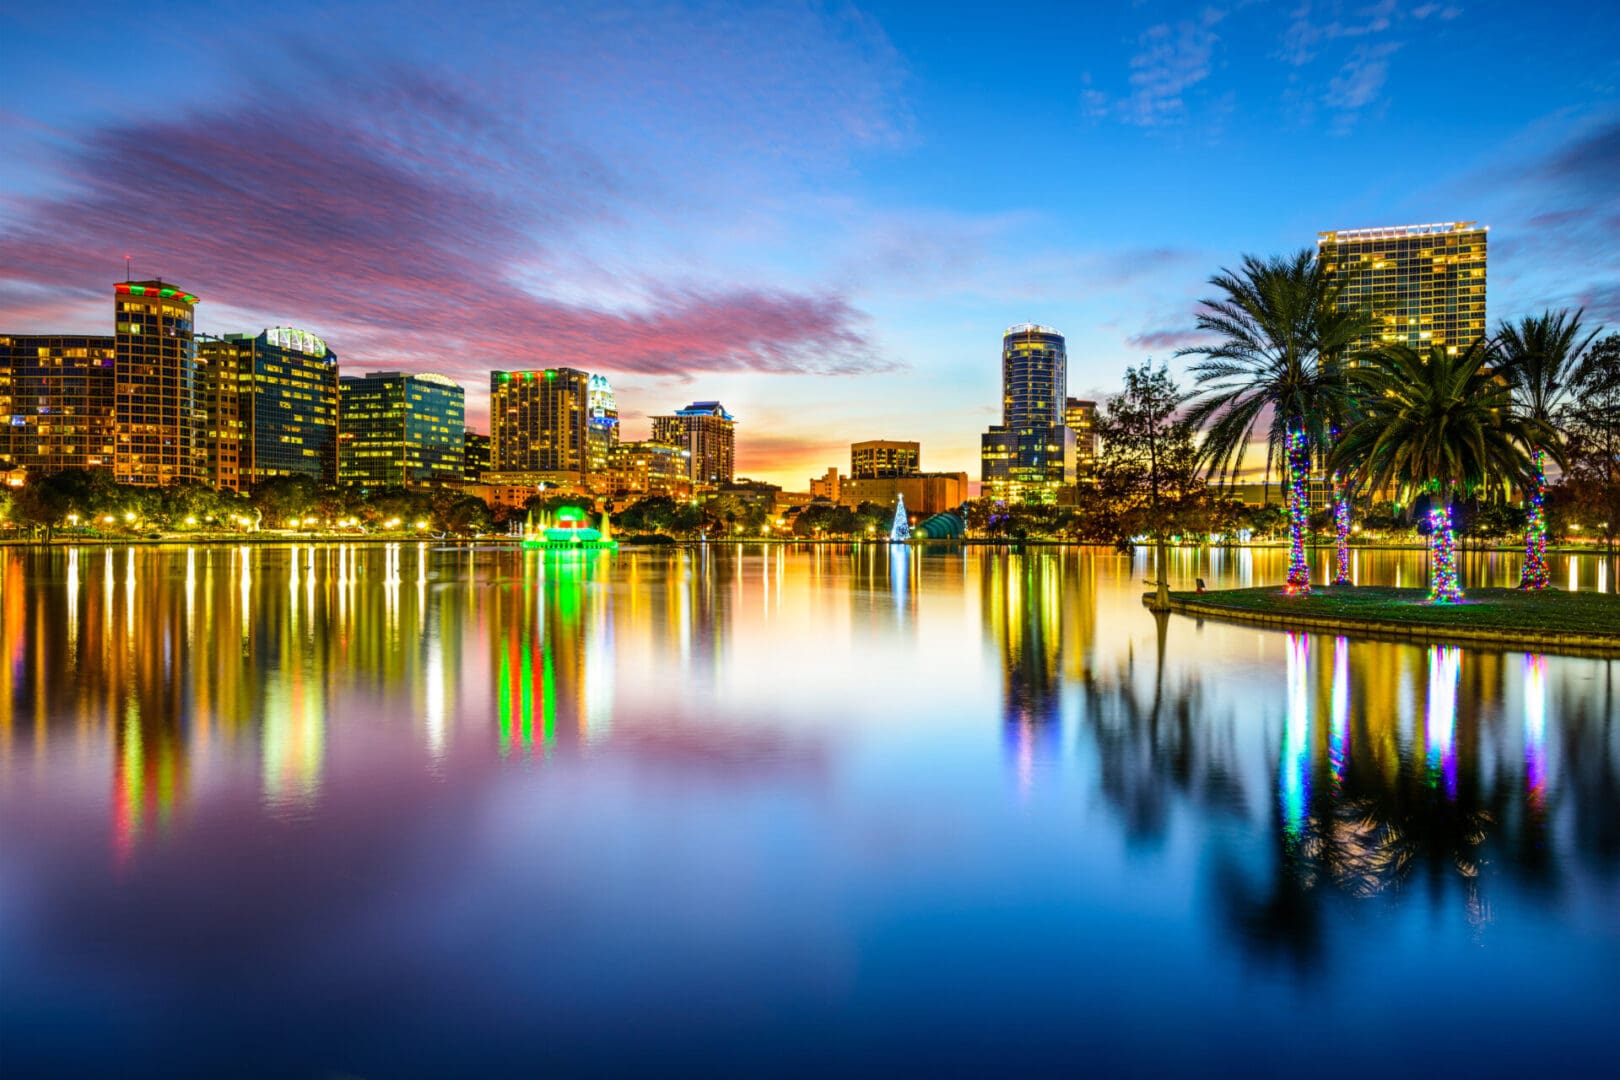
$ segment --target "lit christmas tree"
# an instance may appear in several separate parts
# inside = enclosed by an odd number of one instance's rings
[[[890,534],[891,542],[905,542],[910,540],[911,532],[902,494],[897,496],[897,503]]]
[[[1430,511],[1432,554],[1430,601],[1441,603],[1457,603],[1463,600],[1455,559],[1455,538],[1452,529],[1452,519],[1449,507],[1442,505]]]

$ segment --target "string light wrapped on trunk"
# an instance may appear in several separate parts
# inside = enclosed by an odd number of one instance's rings
[[[1449,507],[1443,505],[1430,511],[1429,518],[1432,532],[1431,541],[1431,585],[1429,601],[1439,603],[1457,603],[1463,600],[1456,564],[1455,539],[1452,529],[1452,519]]]

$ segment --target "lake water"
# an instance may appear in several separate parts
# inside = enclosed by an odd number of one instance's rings
[[[1620,662],[1287,633],[1149,614],[1139,602],[1148,563],[1097,549],[694,548],[588,555],[410,545],[0,550],[0,1070],[8,1074],[289,1076],[929,1073],[1165,1074],[1231,1066],[1266,1074],[1554,1075],[1612,1070],[1620,1039]],[[1283,552],[1179,553],[1176,576],[1237,584],[1281,580]],[[1420,553],[1359,553],[1362,582],[1423,584]],[[1554,558],[1555,582],[1614,590],[1596,559]],[[1499,554],[1470,567],[1467,584],[1512,584],[1517,561]]]

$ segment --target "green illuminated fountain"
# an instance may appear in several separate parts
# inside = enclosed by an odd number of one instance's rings
[[[611,535],[611,528],[606,511],[599,516],[599,528],[591,527],[586,512],[578,507],[560,507],[554,511],[530,512],[525,527],[522,544],[525,548],[549,550],[616,550],[619,544]]]

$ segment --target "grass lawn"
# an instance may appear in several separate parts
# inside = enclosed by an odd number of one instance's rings
[[[1279,587],[1211,591],[1205,593],[1175,592],[1173,599],[1236,611],[1282,617],[1289,615],[1484,631],[1595,635],[1620,640],[1620,597],[1592,592],[1568,592],[1550,588],[1536,593],[1511,589],[1471,588],[1461,604],[1428,604],[1426,589],[1409,588],[1316,586],[1308,597],[1290,597]]]

